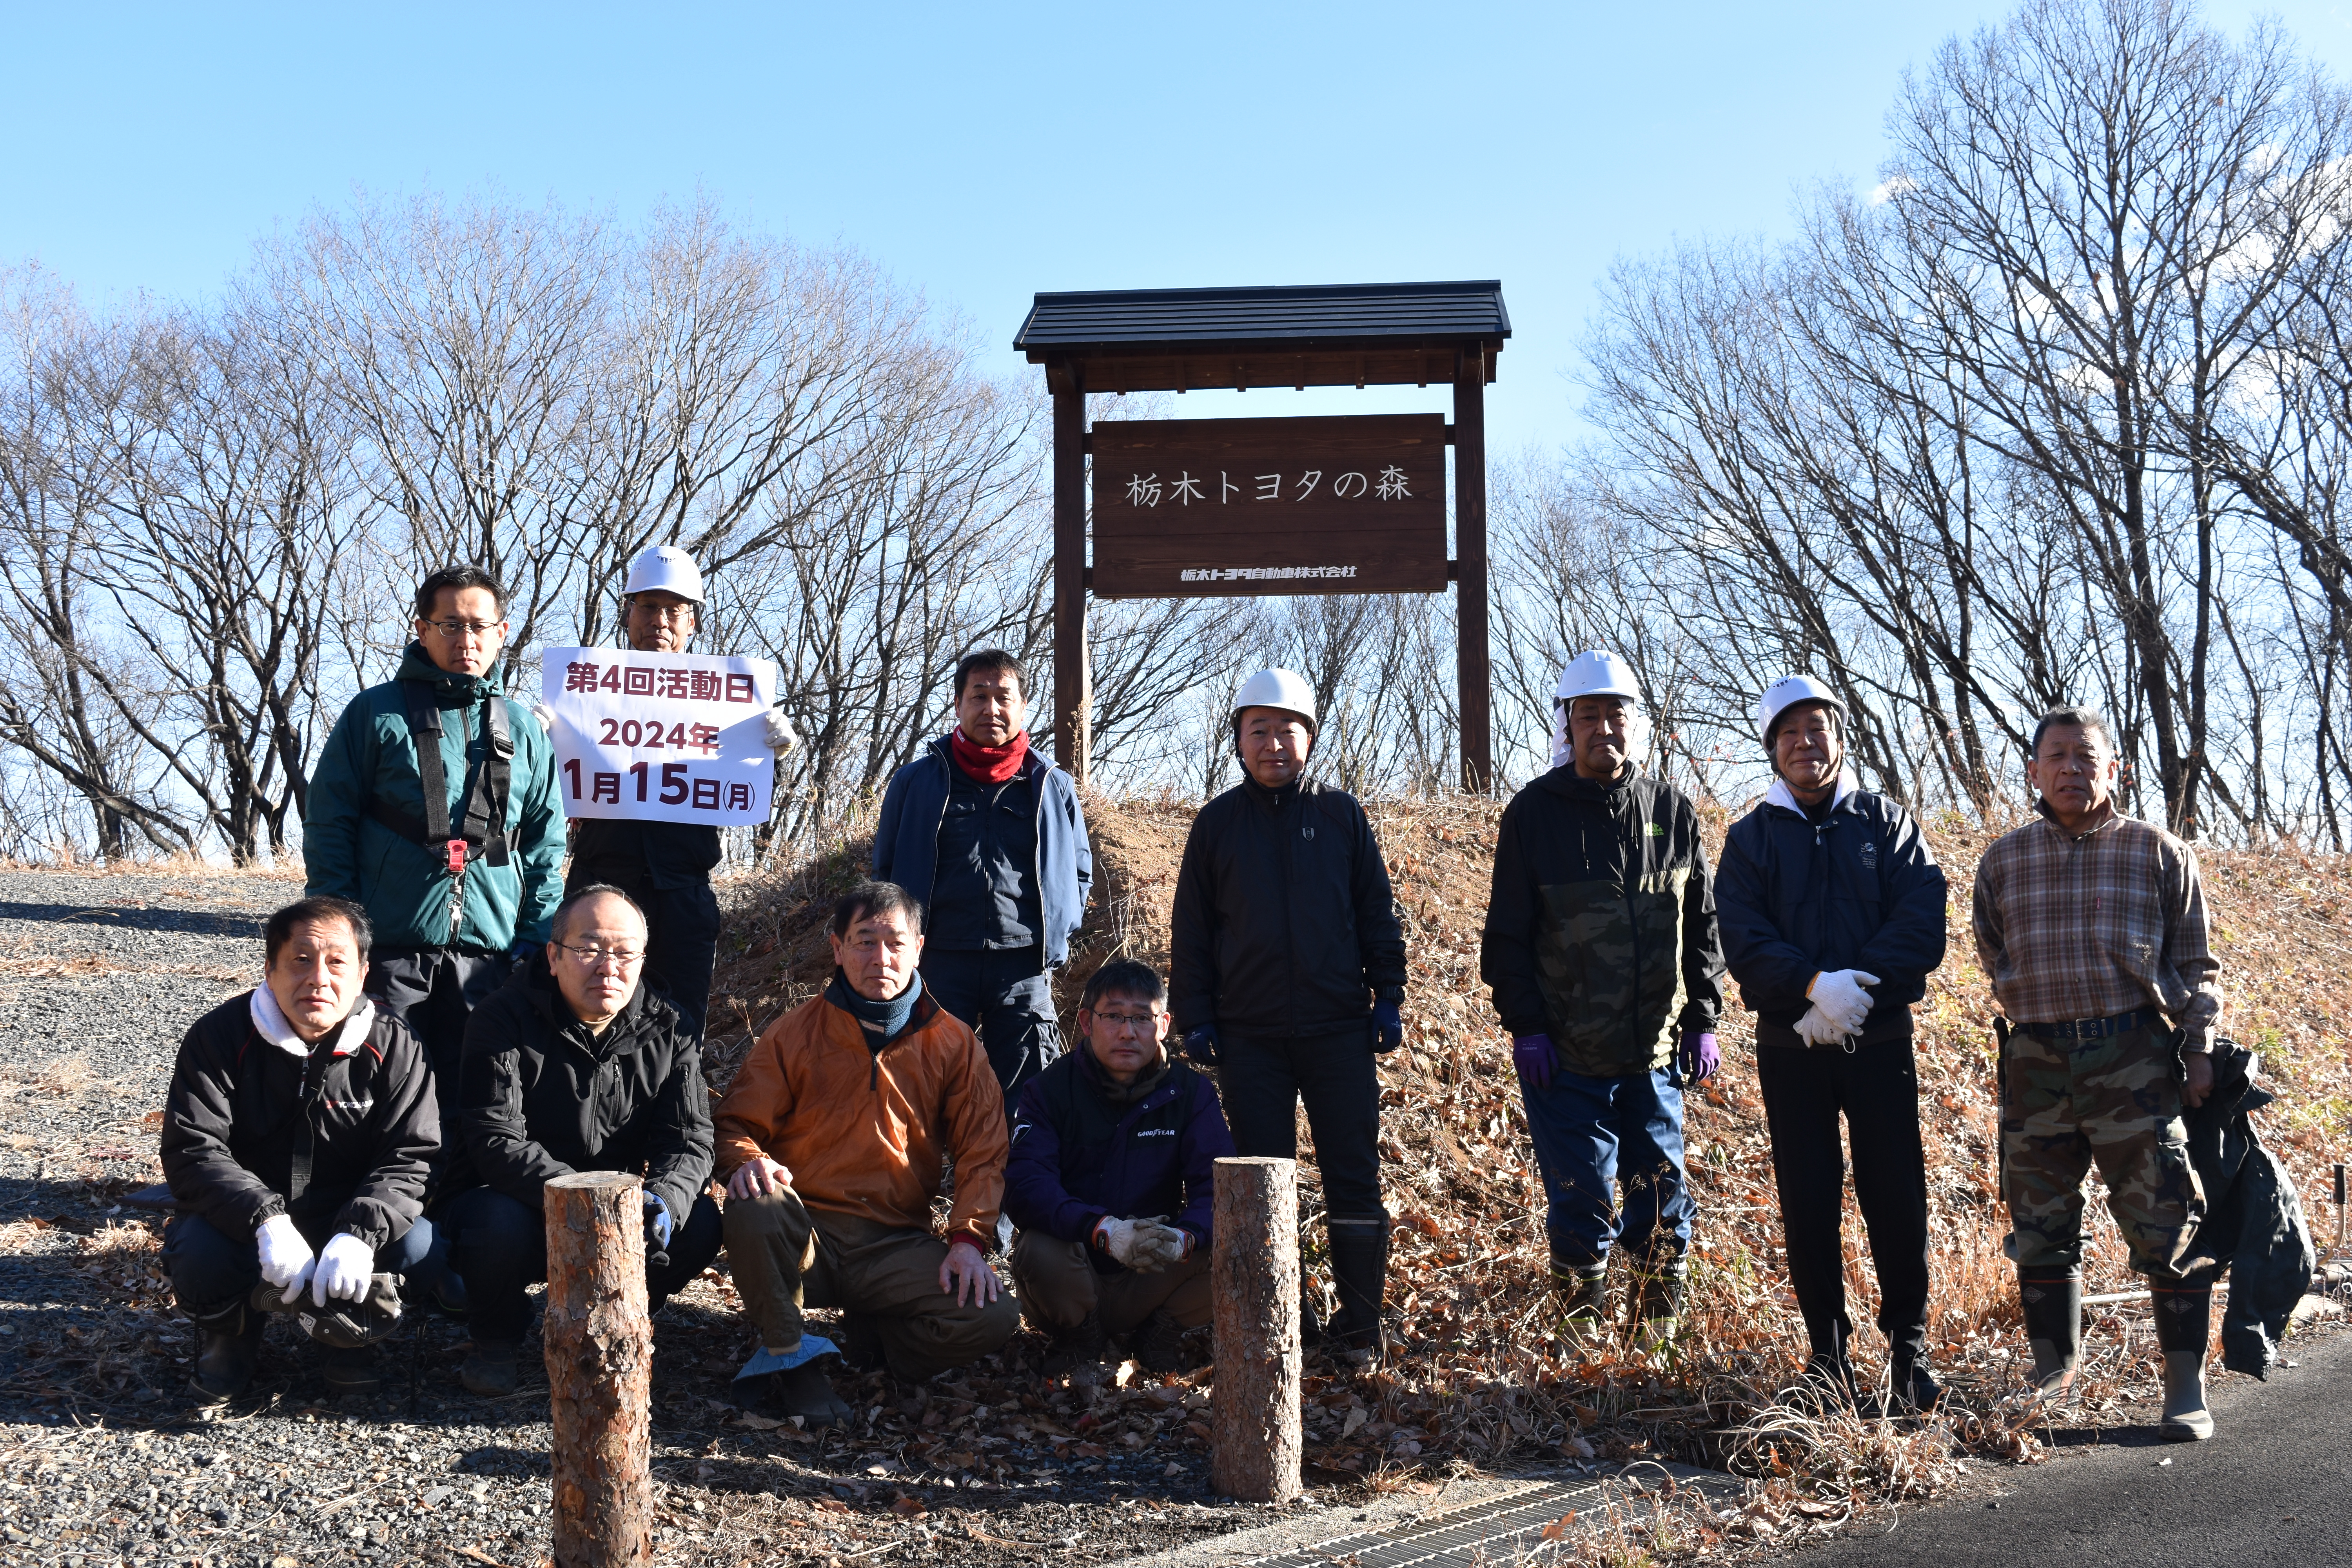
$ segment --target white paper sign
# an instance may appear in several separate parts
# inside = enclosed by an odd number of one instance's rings
[[[552,738],[558,761],[558,792],[568,817],[679,822],[720,826],[764,824],[770,814],[774,756],[766,745],[764,715],[774,700],[776,665],[765,659],[556,647],[543,653],[542,700],[556,714]]]

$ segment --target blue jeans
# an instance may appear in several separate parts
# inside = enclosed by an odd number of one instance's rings
[[[1542,1090],[1522,1085],[1526,1113],[1549,1204],[1548,1228],[1553,1258],[1567,1267],[1586,1266],[1603,1260],[1622,1237],[1636,1259],[1658,1265],[1679,1256],[1687,1247],[1696,1207],[1686,1184],[1682,1098],[1668,1068],[1612,1077],[1592,1077],[1560,1070]],[[1622,1181],[1622,1212],[1612,1194],[1612,1184]]]
[[[261,1279],[257,1240],[252,1233],[232,1239],[199,1215],[180,1215],[167,1223],[162,1255],[178,1302],[194,1319],[208,1319],[246,1300]],[[373,1272],[436,1278],[446,1265],[446,1248],[439,1247],[434,1226],[420,1216],[404,1234],[375,1252]],[[336,1232],[332,1213],[295,1222],[315,1252]]]
[[[978,1034],[1009,1107],[1015,1103],[1019,1088],[1061,1055],[1060,1036],[1052,997],[1050,973],[1044,969],[1040,947],[976,951],[925,950],[920,967],[922,982],[940,1006]]]
[[[486,1186],[460,1192],[437,1212],[453,1242],[453,1261],[467,1283],[469,1323],[477,1339],[510,1342],[523,1339],[532,1317],[526,1289],[546,1279],[546,1221],[542,1211]],[[723,1236],[720,1210],[708,1195],[700,1195],[683,1224],[675,1225],[667,1253],[668,1266],[646,1270],[649,1306],[656,1308],[698,1276],[718,1254]]]

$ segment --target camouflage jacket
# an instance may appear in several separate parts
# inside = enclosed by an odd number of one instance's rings
[[[1567,764],[1536,779],[1514,796],[1502,819],[1480,966],[1503,1021],[1514,1036],[1549,1034],[1563,1068],[1579,1074],[1607,1078],[1663,1068],[1672,1059],[1682,1030],[1713,1028],[1722,1008],[1724,967],[1711,880],[1693,804],[1663,782],[1639,775],[1608,786],[1581,778]]]

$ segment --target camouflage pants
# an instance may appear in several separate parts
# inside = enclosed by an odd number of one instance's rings
[[[2189,1154],[2170,1042],[2145,1028],[2103,1038],[2042,1040],[2017,1028],[2010,1036],[2000,1099],[2004,1193],[2012,1219],[2011,1247],[2016,1263],[2024,1268],[2072,1267],[2082,1260],[2083,1183],[2095,1162],[2108,1190],[2108,1205],[2139,1273],[2172,1278],[2205,1213],[2204,1198]]]

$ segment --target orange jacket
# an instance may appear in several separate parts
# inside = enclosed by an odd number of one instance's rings
[[[974,1031],[940,1008],[927,991],[918,1001],[908,1031],[876,1054],[856,1017],[818,994],[776,1021],[759,1038],[714,1114],[717,1174],[723,1180],[745,1162],[761,1154],[785,1166],[792,1188],[810,1208],[854,1215],[893,1226],[929,1230],[931,1200],[940,1192],[943,1152],[953,1158],[957,1190],[948,1234],[966,1233],[984,1248],[993,1242],[1009,1144],[1003,1095]]]

